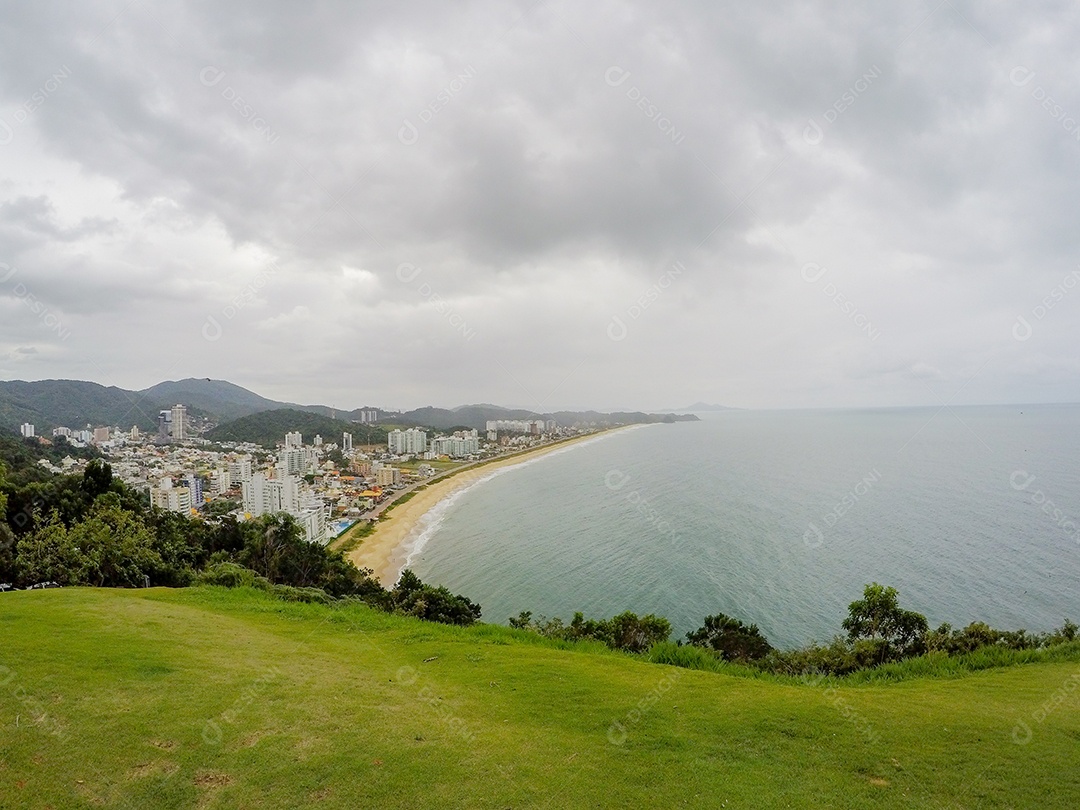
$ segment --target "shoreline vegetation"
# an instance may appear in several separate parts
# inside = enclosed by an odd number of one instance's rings
[[[402,492],[382,506],[375,521],[361,520],[354,528],[330,545],[331,550],[340,550],[348,560],[361,569],[369,569],[384,587],[392,588],[405,565],[405,547],[425,515],[445,499],[454,495],[490,473],[535,459],[564,448],[638,425],[620,425],[530,448],[507,455],[459,466]]]

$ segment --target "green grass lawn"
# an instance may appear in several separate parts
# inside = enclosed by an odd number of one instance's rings
[[[725,807],[731,808],[1004,807],[1072,808],[1080,805],[1080,659],[991,669],[959,677],[825,687],[672,668],[593,648],[573,649],[501,627],[452,628],[390,616],[359,606],[338,608],[278,602],[260,592],[205,589],[136,591],[73,589],[0,594],[0,808],[400,808]]]

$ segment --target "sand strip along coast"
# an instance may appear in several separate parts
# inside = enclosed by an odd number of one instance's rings
[[[631,425],[590,434],[513,454],[504,458],[467,467],[438,479],[418,491],[406,502],[395,505],[385,518],[380,519],[372,533],[364,539],[359,547],[346,555],[357,567],[371,569],[379,581],[388,589],[394,585],[405,562],[408,541],[417,529],[422,517],[441,501],[497,470],[517,465],[556,451],[637,425]]]

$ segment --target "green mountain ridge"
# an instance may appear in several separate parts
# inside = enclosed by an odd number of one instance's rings
[[[302,435],[305,443],[310,443],[319,434],[326,443],[341,444],[343,432],[352,434],[355,444],[383,444],[386,440],[386,427],[332,419],[314,412],[298,410],[294,408],[281,408],[255,413],[218,426],[209,431],[204,437],[212,441],[227,442],[248,442],[272,448],[282,441],[286,432],[299,431]]]
[[[221,380],[189,378],[183,380],[162,382],[141,391],[130,391],[113,386],[108,387],[92,382],[70,380],[18,381],[0,381],[0,430],[15,432],[24,421],[34,424],[40,436],[58,426],[81,428],[87,424],[127,427],[134,425],[145,431],[156,431],[158,412],[179,403],[188,407],[190,413],[223,425],[260,413],[285,410],[310,413],[345,424],[359,425],[362,411],[378,410],[380,419],[396,424],[422,426],[440,429],[463,427],[484,430],[489,419],[553,419],[563,426],[587,421],[599,424],[692,421],[698,419],[694,415],[650,414],[639,412],[602,413],[594,411],[563,411],[545,414],[484,404],[461,406],[453,410],[429,406],[398,414],[374,408],[359,408],[349,411],[322,405],[302,405],[271,400],[230,382]],[[235,434],[261,431],[250,422],[235,429]],[[308,432],[325,432],[317,428]]]

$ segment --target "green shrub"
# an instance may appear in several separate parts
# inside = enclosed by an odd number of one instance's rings
[[[296,587],[285,585],[273,585],[270,592],[276,597],[286,601],[309,603],[329,604],[336,601],[321,589],[309,587]]]
[[[212,565],[195,577],[195,584],[217,586],[229,588],[250,587],[262,590],[271,590],[273,586],[265,577],[260,576],[256,572],[231,562],[222,562]]]

